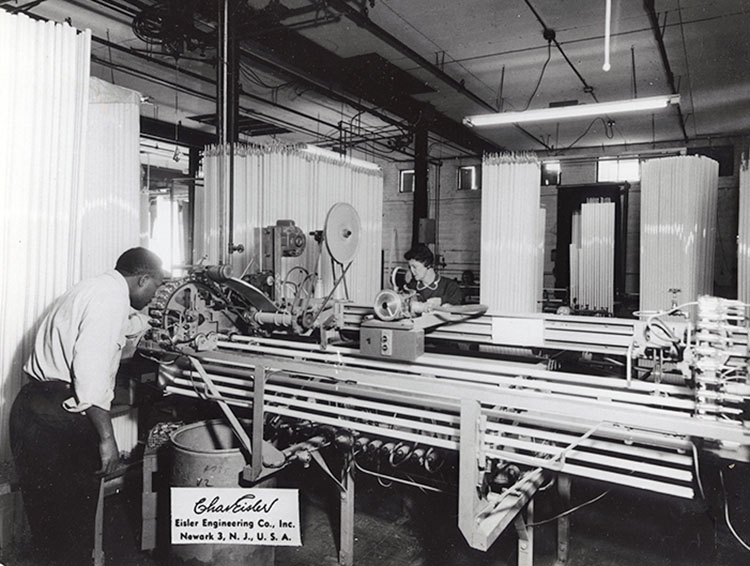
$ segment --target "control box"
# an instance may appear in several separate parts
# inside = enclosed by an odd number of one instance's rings
[[[360,331],[360,353],[364,356],[387,359],[413,361],[424,353],[424,330],[420,328],[411,328],[381,321],[369,321],[362,324]]]

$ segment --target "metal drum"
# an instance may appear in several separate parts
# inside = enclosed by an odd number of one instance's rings
[[[250,487],[241,478],[246,461],[240,449],[240,445],[229,424],[219,418],[187,425],[176,430],[170,436],[173,454],[171,477],[171,487]],[[170,563],[175,566],[184,565],[198,566],[203,565],[251,564],[255,566],[273,566],[275,558],[275,547],[268,546],[218,544],[171,544]],[[251,487],[275,487],[275,478],[269,478]]]

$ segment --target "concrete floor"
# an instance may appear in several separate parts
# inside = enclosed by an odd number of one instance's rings
[[[570,564],[576,566],[737,566],[750,564],[750,553],[739,546],[723,527],[717,538],[711,518],[698,504],[626,489],[612,489],[602,499],[571,514]],[[356,566],[513,566],[517,563],[516,536],[512,529],[505,532],[486,553],[468,547],[457,528],[455,497],[423,493],[396,485],[386,488],[371,479],[359,477],[357,485],[354,552]],[[275,563],[279,566],[333,566],[338,564],[334,528],[336,514],[335,495],[328,482],[314,467],[303,473],[286,477],[280,485],[300,488],[303,545],[299,547],[277,547]],[[107,499],[105,521],[105,549],[108,566],[160,566],[169,563],[164,554],[139,551],[140,492],[127,490]],[[553,565],[555,556],[555,523],[551,522],[535,528],[535,566]],[[0,549],[0,562],[5,566],[44,566],[34,559],[27,547]],[[608,486],[582,481],[573,481],[573,506],[585,502],[608,490]],[[535,520],[539,521],[563,511],[551,489],[537,497]]]

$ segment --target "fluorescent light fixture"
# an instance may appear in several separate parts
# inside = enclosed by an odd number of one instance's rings
[[[530,110],[519,112],[509,112],[468,116],[464,118],[463,123],[468,126],[477,127],[563,119],[641,111],[662,109],[672,104],[678,104],[680,99],[679,95],[660,96],[609,102],[555,107]]]
[[[372,170],[380,171],[381,167],[375,163],[356,158],[343,155],[336,152],[312,145],[306,144],[301,150],[311,154],[318,155],[330,159],[347,163],[356,166]]]

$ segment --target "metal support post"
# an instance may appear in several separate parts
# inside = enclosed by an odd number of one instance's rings
[[[418,243],[427,243],[425,242],[420,242],[419,231],[420,220],[428,218],[429,214],[428,176],[429,162],[429,145],[428,136],[429,132],[428,121],[426,118],[424,122],[417,125],[414,136],[415,158],[414,165],[415,169],[414,182],[413,205],[412,232],[412,246]]]
[[[266,377],[266,368],[261,365],[256,365],[254,377],[253,400],[252,441],[253,450],[252,457],[252,477],[254,481],[259,477],[263,468],[263,444],[264,422],[264,393]]]
[[[557,557],[554,566],[565,566],[568,560],[569,546],[569,529],[570,527],[568,515],[563,515],[557,519]],[[560,474],[557,481],[558,485],[558,491],[562,504],[563,508],[570,508],[571,494],[571,479],[569,475],[565,474]]]
[[[345,490],[340,492],[340,522],[339,545],[339,564],[342,566],[354,566],[354,487],[353,466],[349,465],[345,465],[342,475],[342,480]]]
[[[518,514],[514,522],[518,536],[518,566],[533,566],[534,530],[533,524],[534,516],[534,501],[532,497],[526,506],[525,512]]]

